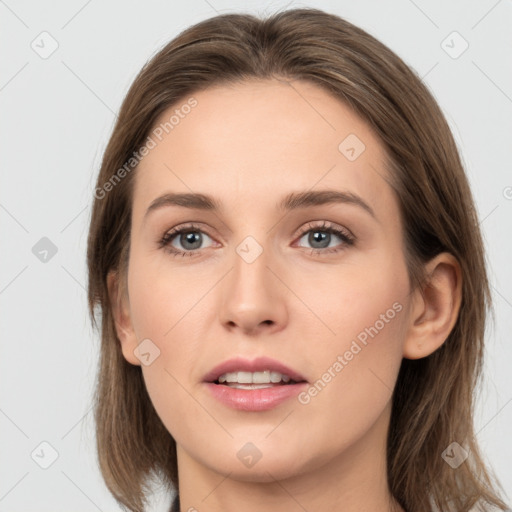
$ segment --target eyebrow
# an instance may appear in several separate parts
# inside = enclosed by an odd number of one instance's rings
[[[345,204],[351,204],[360,207],[376,219],[376,216],[373,210],[360,196],[348,191],[322,190],[316,191],[293,192],[287,195],[276,205],[278,210],[283,211],[288,211],[315,206],[340,203]],[[208,195],[199,193],[167,193],[152,201],[145,213],[144,219],[152,212],[163,207],[175,206],[216,212],[222,210],[222,206],[220,202]]]

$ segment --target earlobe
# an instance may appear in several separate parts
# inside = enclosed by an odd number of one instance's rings
[[[118,273],[112,270],[107,276],[107,284],[109,295],[110,305],[117,335],[120,343],[124,358],[130,363],[134,365],[140,366],[140,360],[135,356],[134,351],[137,345],[137,339],[132,324],[131,320],[127,294],[123,292],[119,278]]]
[[[441,253],[430,261],[426,267],[428,279],[423,290],[415,290],[408,329],[404,344],[403,357],[409,359],[419,359],[430,355],[443,345],[456,323],[460,309],[462,293],[462,276],[459,263],[454,256],[448,253]]]

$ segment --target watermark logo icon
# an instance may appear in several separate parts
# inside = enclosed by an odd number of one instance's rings
[[[46,31],[42,31],[31,43],[31,47],[34,52],[38,54],[41,59],[47,59],[58,49],[59,45],[57,41],[51,34]]]
[[[58,451],[49,443],[43,440],[31,453],[31,458],[43,469],[47,469],[58,459],[59,455]]]
[[[50,261],[55,255],[58,251],[57,247],[48,237],[42,237],[32,248],[32,252],[42,263],[46,263]]]
[[[237,453],[238,458],[246,467],[251,468],[262,458],[262,453],[252,442],[247,442]]]
[[[465,38],[457,31],[452,31],[441,43],[441,48],[453,59],[457,59],[469,48],[469,44]]]
[[[456,442],[452,442],[442,453],[441,455],[445,462],[449,464],[453,469],[457,469],[468,457],[468,453],[461,445]]]
[[[354,134],[350,134],[339,144],[338,149],[350,162],[354,161],[365,151],[366,147],[359,137]]]
[[[144,366],[150,366],[160,355],[160,350],[154,342],[148,338],[146,338],[134,349],[134,354]]]
[[[257,242],[255,238],[251,236],[247,236],[236,248],[237,253],[245,262],[249,264],[253,262],[261,255],[263,251],[263,247]]]

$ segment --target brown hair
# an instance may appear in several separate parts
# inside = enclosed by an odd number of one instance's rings
[[[396,190],[404,226],[404,241],[411,287],[424,285],[424,264],[443,250],[455,255],[462,269],[462,302],[458,320],[444,345],[427,358],[403,361],[394,392],[387,450],[387,464],[390,493],[408,511],[429,510],[433,502],[441,510],[468,511],[476,502],[506,508],[493,487],[493,481],[481,458],[473,431],[474,390],[481,375],[486,312],[491,303],[482,239],[471,193],[451,132],[434,98],[414,72],[395,53],[364,31],[338,17],[315,9],[296,9],[277,13],[265,19],[243,14],[220,15],[190,27],[160,50],[142,69],[127,94],[103,158],[96,189],[88,240],[89,308],[94,324],[97,305],[101,319],[101,352],[95,399],[95,416],[99,465],[107,486],[118,502],[132,511],[142,511],[151,490],[151,480],[155,477],[177,491],[178,479],[175,442],[159,418],[146,391],[140,367],[129,364],[122,354],[112,315],[107,286],[109,272],[124,274],[129,256],[131,209],[134,171],[118,172],[144,143],[160,114],[192,93],[210,86],[252,79],[307,80],[323,88],[353,108],[376,131],[388,153],[392,187]],[[471,454],[464,464],[453,470],[443,459],[441,453],[455,440]]]

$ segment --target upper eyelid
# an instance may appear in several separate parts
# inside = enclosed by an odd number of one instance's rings
[[[309,221],[302,225],[296,230],[294,232],[293,236],[294,238],[303,236],[310,231],[315,229],[328,231],[331,230],[337,230],[345,234],[348,238],[352,239],[356,238],[352,232],[352,231],[345,227],[331,221],[329,221],[322,219],[324,220],[319,220]],[[204,233],[213,240],[216,238],[211,234],[198,222],[192,222],[190,223],[178,224],[178,225],[168,230],[164,233],[163,238],[173,238],[184,231],[188,231],[192,232],[197,231]]]
[[[302,226],[296,231],[294,236],[302,235],[306,233],[311,230],[315,229],[328,231],[331,230],[336,230],[345,233],[350,237],[355,238],[352,232],[347,228],[336,223],[329,221],[321,220],[323,221],[309,221],[306,225]],[[321,225],[310,225],[315,223],[313,222],[321,222]]]

